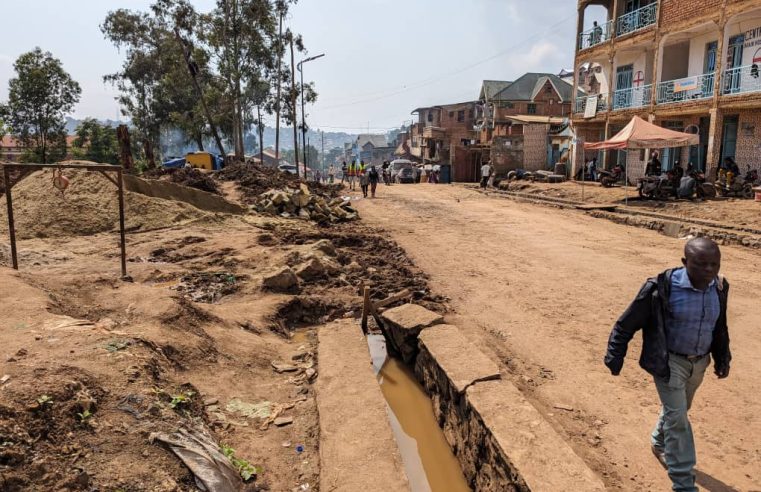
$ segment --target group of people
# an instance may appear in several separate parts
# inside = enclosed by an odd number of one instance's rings
[[[358,162],[353,160],[348,166],[345,160],[342,164],[342,176],[341,183],[348,183],[349,189],[356,190],[356,183],[358,182],[365,198],[370,194],[370,198],[375,198],[378,184],[380,180],[380,173],[374,164],[370,165],[368,169],[363,159]]]

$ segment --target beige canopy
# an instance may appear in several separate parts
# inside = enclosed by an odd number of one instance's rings
[[[678,147],[695,145],[699,145],[699,136],[695,134],[690,134],[666,129],[650,123],[635,115],[628,125],[616,135],[605,141],[599,142],[585,143],[584,148],[588,150],[623,149],[646,149]]]

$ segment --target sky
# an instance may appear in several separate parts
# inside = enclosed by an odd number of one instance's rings
[[[317,103],[307,108],[308,126],[326,131],[382,132],[399,126],[413,118],[411,111],[418,107],[476,100],[483,79],[512,80],[529,71],[558,73],[562,68],[572,69],[576,22],[576,0],[299,0],[287,21],[293,30],[303,35],[309,56],[325,53],[325,57],[304,65],[305,81],[314,81],[318,95]],[[124,56],[104,38],[99,28],[109,10],[120,8],[146,10],[152,0],[27,0],[22,2],[11,2],[3,8],[3,32],[0,44],[0,102],[7,99],[8,79],[14,76],[12,63],[20,54],[39,46],[61,60],[65,68],[82,87],[82,97],[72,116],[117,119],[119,108],[115,101],[116,91],[102,80],[104,75],[118,71]],[[199,11],[210,10],[215,0],[190,0]]]

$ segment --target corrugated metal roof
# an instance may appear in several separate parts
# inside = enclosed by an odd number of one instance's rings
[[[377,134],[360,134],[357,138],[357,142],[360,149],[369,142],[375,147],[386,147],[387,143],[386,136]]]
[[[488,80],[483,80],[481,90],[479,97],[480,100],[490,100],[500,92],[511,85],[514,82],[510,81]]]
[[[543,116],[533,115],[512,115],[510,116],[505,116],[506,119],[514,122],[526,124],[553,124],[557,125],[562,124],[567,120],[562,117]]]
[[[556,75],[548,73],[526,73],[510,85],[498,93],[494,98],[495,100],[510,101],[532,101],[536,94],[540,91],[542,86],[549,80],[555,88],[563,102],[568,102],[573,100],[573,86]]]

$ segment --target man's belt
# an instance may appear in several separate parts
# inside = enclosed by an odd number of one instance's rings
[[[691,355],[679,353],[673,351],[669,351],[669,353],[685,358],[691,361],[699,360],[707,356],[709,354],[697,355]]]

